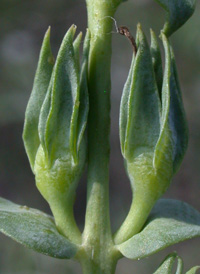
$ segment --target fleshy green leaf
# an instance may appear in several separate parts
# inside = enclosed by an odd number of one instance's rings
[[[172,271],[174,263],[176,259],[176,255],[177,257],[176,253],[171,253],[173,254],[169,254],[164,260],[159,267],[153,274],[172,274]]]
[[[195,7],[196,0],[154,0],[157,2],[164,8],[167,13],[167,19],[163,29],[163,32],[167,35],[165,36],[169,36],[183,25],[192,15],[194,11]]]
[[[134,64],[130,72],[132,76],[131,82],[129,77],[126,85],[125,86],[125,92],[124,99],[122,99],[121,109],[122,117],[119,121],[123,123],[120,125],[122,134],[122,137],[125,125],[126,127],[125,139],[123,144],[123,136],[121,142],[122,144],[122,152],[124,149],[124,157],[130,162],[137,154],[141,154],[147,150],[153,150],[159,135],[160,127],[159,114],[160,116],[160,102],[157,87],[153,70],[151,53],[147,42],[139,24],[138,29],[138,35],[139,45]],[[123,110],[126,106],[127,110],[127,125],[124,121],[124,115],[126,115]],[[127,92],[129,92],[127,105],[124,106],[127,100]]]
[[[77,251],[77,247],[60,234],[56,228],[53,218],[42,212],[38,210],[32,209],[25,206],[21,206],[13,203],[12,202],[2,198],[0,198],[0,231],[11,238],[25,246],[37,252],[42,253],[49,256],[62,259],[67,258],[73,258]]]
[[[34,81],[34,83],[30,99],[29,100],[25,116],[25,121],[23,135],[24,144],[25,146],[32,170],[34,169],[35,158],[40,142],[38,132],[39,115],[49,84],[54,64],[54,59],[51,51],[50,42],[50,27],[46,33],[43,42],[40,54],[39,61]]]
[[[200,266],[196,266],[194,267],[185,273],[188,274],[196,274],[197,272],[200,268]]]
[[[142,231],[131,238],[125,242],[117,246],[120,252],[126,257],[130,259],[134,259],[143,258],[155,253],[169,246],[180,242],[189,239],[200,236],[200,213],[189,205],[183,202],[175,200],[165,199],[160,199],[157,203],[152,211],[148,220]]]

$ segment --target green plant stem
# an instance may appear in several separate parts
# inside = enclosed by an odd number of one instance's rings
[[[111,43],[112,19],[105,16],[113,16],[115,12],[116,7],[111,0],[104,1],[94,0],[87,0],[88,18],[88,24],[91,35],[89,63],[89,102],[90,106],[88,122],[88,175],[87,198],[87,202],[85,224],[83,235],[83,245],[86,250],[87,256],[91,256],[89,262],[83,263],[85,273],[113,273],[113,269],[110,255],[113,244],[110,224],[109,209],[109,162],[110,146],[109,142],[110,126],[110,94],[111,84],[110,77],[111,55]]]
[[[152,208],[153,201],[150,206],[148,203],[144,204],[143,202],[141,205],[141,198],[139,197],[133,197],[131,206],[128,214],[126,218],[121,226],[114,236],[114,240],[115,244],[119,244],[124,242],[129,239],[136,234],[140,232]]]
[[[113,257],[107,257],[107,259],[102,264],[98,264],[96,258],[95,253],[93,253],[93,257],[92,257],[88,259],[88,253],[86,256],[82,257],[81,264],[83,273],[86,274],[98,273],[109,274],[113,274],[115,273],[116,265],[118,257],[116,258],[115,254]]]
[[[65,202],[59,204],[58,206],[58,202],[55,207],[51,206],[51,209],[55,218],[57,227],[62,234],[64,235],[75,244],[81,244],[81,234],[79,229],[74,218],[73,203],[66,203],[66,201],[63,201]]]

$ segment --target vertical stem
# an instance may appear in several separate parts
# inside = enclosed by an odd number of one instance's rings
[[[105,263],[100,265],[98,264],[93,260],[92,259],[88,260],[82,260],[81,263],[83,274],[93,274],[91,273],[100,274],[100,273],[107,274],[114,274],[115,272],[117,259],[113,259],[115,258],[105,261]]]
[[[91,35],[89,65],[89,102],[90,106],[88,122],[88,145],[89,149],[88,162],[88,175],[87,198],[87,202],[85,224],[83,235],[83,245],[88,257],[90,257],[93,264],[88,263],[84,264],[86,268],[92,266],[91,270],[84,273],[113,273],[111,265],[112,257],[111,253],[114,248],[112,238],[109,213],[109,162],[110,146],[109,142],[110,126],[110,94],[111,84],[110,77],[111,55],[111,42],[112,20],[105,16],[113,16],[116,9],[112,0],[103,1],[95,0],[87,0],[88,18],[88,24]]]

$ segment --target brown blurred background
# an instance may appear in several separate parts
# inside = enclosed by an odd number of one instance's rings
[[[55,56],[65,32],[72,23],[77,25],[79,31],[85,32],[87,20],[85,2],[81,0],[59,0],[55,1],[33,0],[0,0],[0,7],[0,139],[0,195],[17,203],[40,209],[46,212],[50,213],[48,206],[35,187],[34,178],[29,166],[28,160],[24,150],[21,136],[23,127],[24,113],[31,90],[40,48],[44,34],[48,26],[52,26],[51,39],[53,52]],[[198,1],[196,11],[191,20],[175,34],[172,38],[178,66],[184,101],[190,132],[190,138],[189,147],[181,168],[164,197],[180,199],[189,203],[200,210],[200,96],[200,5]],[[123,220],[128,210],[131,200],[131,190],[124,170],[122,157],[120,151],[118,132],[119,107],[122,90],[128,71],[131,60],[132,50],[128,41],[120,35],[113,34],[112,83],[112,110],[111,147],[110,182],[111,216],[113,229],[117,228]],[[26,249],[3,235],[0,235],[0,273],[5,274],[48,274],[60,273],[81,274],[80,266],[75,262],[53,259]],[[149,39],[149,28],[153,28],[158,35],[164,21],[164,13],[154,0],[131,0],[121,5],[115,17],[119,25],[127,25],[134,36],[136,25],[140,21]],[[153,273],[162,260],[170,251],[177,250],[179,255],[183,257],[185,264],[185,270],[194,265],[200,264],[200,239],[194,239],[167,249],[147,259],[135,262],[123,259],[118,263],[117,274],[128,274],[132,273],[149,274]],[[76,216],[81,229],[84,222],[86,187],[85,176],[79,186],[75,210]]]

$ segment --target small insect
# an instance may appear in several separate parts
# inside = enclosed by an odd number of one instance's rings
[[[122,26],[118,28],[117,29],[119,34],[126,36],[131,43],[132,44],[135,55],[136,55],[137,51],[137,46],[134,38],[131,34],[129,30],[126,26]]]
[[[135,55],[136,55],[137,51],[137,46],[134,38],[131,34],[128,28],[125,26],[118,27],[116,20],[112,17],[110,16],[106,16],[103,18],[111,18],[114,22],[117,33],[118,33],[127,37],[131,44],[132,44]]]

